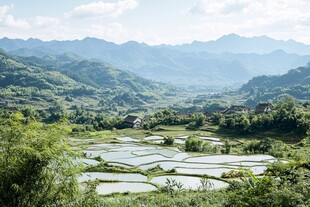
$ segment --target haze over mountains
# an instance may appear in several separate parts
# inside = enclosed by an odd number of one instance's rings
[[[73,53],[84,58],[94,58],[122,69],[128,70],[145,78],[167,82],[178,85],[188,86],[192,85],[199,86],[219,87],[235,85],[240,85],[246,82],[253,77],[259,75],[269,75],[284,74],[290,69],[307,64],[310,60],[310,46],[290,40],[289,41],[275,40],[266,36],[248,38],[239,36],[235,34],[230,34],[222,37],[215,41],[203,42],[195,41],[190,44],[174,45],[176,46],[166,45],[151,46],[143,43],[131,41],[120,45],[95,38],[86,38],[82,40],[62,41],[50,41],[46,42],[36,39],[30,39],[26,40],[4,38],[0,40],[0,47],[9,53],[13,55],[28,57],[35,56],[47,59],[51,55],[60,55],[66,53]]]
[[[207,51],[211,53],[222,53],[226,52],[235,53],[250,53],[265,54],[270,53],[276,50],[282,50],[288,53],[293,53],[297,54],[304,55],[310,54],[310,45],[306,45],[302,43],[297,42],[293,40],[284,41],[282,40],[276,40],[264,35],[265,36],[246,37],[242,37],[236,34],[228,34],[230,35],[225,35],[214,41],[210,41],[206,42],[195,41],[190,44],[185,44],[173,46],[172,47],[181,51],[192,52],[196,52]]]

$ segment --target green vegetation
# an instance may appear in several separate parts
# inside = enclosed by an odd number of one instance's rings
[[[79,187],[76,178],[78,171],[78,166],[71,161],[75,155],[70,151],[64,134],[67,130],[63,127],[65,124],[56,124],[48,126],[35,122],[29,122],[19,113],[10,115],[1,113],[0,134],[0,141],[1,145],[0,156],[0,205],[9,207],[14,206],[79,206]]]
[[[146,106],[162,100],[166,93],[170,92],[173,88],[167,85],[144,79],[127,72],[114,68],[107,64],[93,60],[85,60],[75,57],[65,57],[60,56],[50,60],[48,65],[36,58],[29,62],[12,57],[1,51],[0,56],[0,90],[1,98],[9,101],[11,105],[18,106],[32,105],[43,113],[54,108],[56,106],[60,106],[64,112],[70,111],[82,107],[87,111],[102,112],[116,116],[131,112],[144,112],[148,110]]]
[[[197,152],[201,152],[203,149],[203,141],[197,137],[191,136],[187,138],[185,142],[185,150],[188,151]]]
[[[201,187],[196,190],[185,190],[181,184],[170,180],[163,189],[157,192],[134,194],[116,194],[102,197],[96,194],[96,182],[88,184],[87,188],[80,190],[75,179],[79,169],[64,153],[72,157],[76,156],[66,145],[65,132],[68,132],[67,123],[62,123],[47,125],[32,121],[31,116],[25,117],[18,113],[11,114],[2,110],[1,144],[5,150],[11,150],[10,163],[11,170],[6,170],[4,159],[7,151],[1,151],[1,166],[3,171],[1,181],[13,181],[17,183],[3,183],[2,194],[8,197],[1,197],[7,200],[1,200],[5,206],[10,206],[15,198],[19,195],[28,196],[36,193],[36,197],[30,197],[37,200],[45,193],[44,201],[46,206],[58,206],[54,203],[62,202],[65,206],[140,206],[144,204],[148,206],[197,206],[242,206],[241,201],[250,206],[259,206],[270,205],[273,201],[280,206],[287,200],[287,206],[307,206],[309,199],[309,190],[306,186],[309,181],[309,156],[289,156],[292,159],[301,161],[288,164],[275,163],[270,165],[264,177],[260,179],[245,172],[229,172],[222,176],[226,178],[242,178],[241,182],[232,182],[228,189],[216,190],[211,190],[210,183],[202,178]],[[107,172],[140,173],[146,175],[162,175],[177,172],[173,171],[165,172],[159,165],[146,171],[135,168],[124,168],[106,164],[103,159],[99,165],[83,169],[89,172]],[[257,141],[253,144],[249,140],[238,147],[247,148],[246,153],[270,153],[276,151],[295,154],[294,150],[282,143],[284,147],[282,151],[274,146],[281,142],[269,139]],[[211,153],[217,153],[219,148],[213,152],[214,147],[195,136],[191,136],[186,140],[188,149],[192,151],[201,151]],[[159,135],[168,134],[172,137],[180,133],[194,134],[204,136],[212,132],[186,130],[184,126],[162,126],[163,131],[158,131]],[[106,133],[107,137],[114,137],[121,133],[125,135],[132,133],[146,135],[143,130],[122,129],[113,131],[91,132],[101,134]],[[226,139],[223,148],[225,153],[232,153],[237,147],[233,139]],[[50,179],[55,178],[55,172],[58,178],[67,180],[60,184],[56,182],[52,183]],[[19,136],[12,139],[7,136],[12,130]],[[49,192],[43,191],[47,185],[52,185]],[[12,186],[10,194],[6,194],[8,188],[4,186]],[[61,187],[62,191],[56,196],[54,192]],[[28,186],[34,186],[28,195]],[[268,176],[276,176],[280,179],[273,179]],[[299,151],[299,153],[307,155],[308,152]],[[43,182],[33,182],[41,180],[37,176],[41,177]],[[15,179],[7,179],[8,176]],[[25,179],[27,174],[29,179]],[[20,202],[24,202],[21,197]],[[265,198],[270,198],[267,202]],[[32,114],[31,110],[27,113]],[[277,192],[272,194],[273,190]]]
[[[245,145],[243,149],[244,153],[247,154],[269,154],[275,157],[284,158],[282,157],[286,157],[287,153],[290,151],[289,146],[288,146],[281,141],[275,141],[269,138],[266,138],[266,139],[259,141],[252,141]]]
[[[279,167],[286,170],[282,171],[279,171],[272,167],[268,168],[269,172],[269,175],[275,175],[276,173],[276,178],[265,176],[259,179],[254,176],[255,175],[250,174],[250,178],[244,178],[242,182],[237,182],[233,184],[226,190],[231,192],[229,194],[228,192],[227,203],[225,206],[308,206],[310,201],[309,178],[307,175],[309,172],[309,168],[302,167],[297,165],[293,165],[290,167],[285,166],[285,164],[281,164],[277,163]]]
[[[218,95],[209,102],[202,99],[189,100],[162,110],[156,110],[164,106],[159,103],[179,100],[184,97],[175,97],[176,91],[165,85],[140,78],[130,73],[119,70],[101,62],[90,60],[81,60],[78,56],[53,57],[43,59],[32,58],[20,60],[0,52],[0,89],[1,99],[9,100],[10,104],[19,108],[19,113],[9,109],[0,111],[0,206],[112,206],[309,206],[310,194],[309,190],[310,114],[309,101],[297,101],[290,97],[279,98],[272,112],[257,114],[253,112],[228,114],[220,113],[221,106],[236,102],[243,103],[244,99],[243,95],[224,94],[229,100],[223,101],[222,95]],[[205,154],[267,154],[283,159],[288,163],[277,162],[269,164],[267,171],[259,179],[248,170],[238,169],[223,173],[220,179],[230,183],[227,189],[213,190],[208,176],[194,175],[201,178],[201,186],[196,190],[186,190],[182,184],[174,180],[167,180],[166,185],[156,192],[136,194],[129,193],[98,196],[96,192],[97,181],[84,183],[81,189],[76,177],[82,172],[139,173],[148,176],[148,183],[150,178],[161,175],[181,175],[177,167],[167,170],[158,165],[145,171],[137,167],[128,167],[115,166],[106,162],[99,156],[93,159],[101,164],[84,168],[79,163],[79,152],[73,152],[70,148],[86,149],[91,143],[122,143],[114,137],[128,136],[138,139],[153,135],[164,136],[164,143],[158,144],[167,147],[173,145],[183,152]],[[269,78],[265,77],[254,79],[241,89],[251,97],[246,103],[254,104],[259,100],[273,99],[277,84],[292,90],[300,87],[300,94],[291,94],[301,99],[308,99],[309,66],[289,72],[283,76]],[[148,115],[143,124],[143,129],[125,129],[123,122],[123,114],[134,113],[141,115]],[[271,89],[266,89],[268,97],[260,93],[262,85],[256,91],[255,86],[260,81]],[[68,137],[93,138],[80,142],[70,143]],[[181,136],[188,136],[184,145],[175,142]],[[212,141],[198,138],[202,136],[209,136]],[[221,141],[216,143],[218,136]]]
[[[310,96],[310,63],[306,66],[291,70],[287,73],[281,76],[263,76],[255,77],[246,84],[244,84],[240,90],[242,92],[248,93],[248,100],[253,102],[255,102],[251,104],[252,106],[260,102],[265,101],[276,99],[280,98],[283,94],[287,94],[301,100],[309,100]]]
[[[236,114],[225,116],[221,116],[218,121],[219,126],[222,128],[231,129],[241,134],[254,133],[258,131],[275,130],[280,130],[284,132],[292,133],[300,135],[305,136],[310,128],[310,120],[308,114],[308,109],[302,105],[297,103],[293,98],[289,97],[285,97],[285,99],[278,102],[276,106],[276,110],[269,113],[257,114]]]
[[[227,189],[217,190],[210,190],[210,185],[207,179],[202,179],[200,188],[196,191],[191,190],[189,191],[183,190],[183,185],[173,180],[167,180],[166,185],[162,190],[158,192],[137,194],[113,195],[104,198],[102,202],[107,206],[139,206],[143,205],[148,206],[178,206],[182,207],[189,206],[216,206],[220,207],[231,206],[285,206],[291,207],[300,206],[309,206],[310,197],[309,182],[309,161],[306,163],[298,163],[286,164],[278,163],[270,164],[266,175],[261,178],[256,177],[248,171],[245,172],[240,181],[233,181]],[[271,175],[276,177],[274,178],[269,176]]]
[[[174,144],[175,138],[171,136],[166,136],[168,137],[164,137],[164,144],[167,145],[173,145]]]
[[[246,171],[244,169],[240,169],[238,170],[231,170],[227,172],[223,172],[221,176],[223,178],[237,178],[246,177],[248,176]]]

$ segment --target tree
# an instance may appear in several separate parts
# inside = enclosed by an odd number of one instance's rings
[[[194,117],[194,119],[196,127],[199,127],[204,125],[206,120],[206,116],[203,114],[195,114]]]
[[[203,141],[197,137],[190,137],[186,139],[185,144],[185,149],[186,151],[190,151],[197,152],[202,151],[202,149]]]
[[[230,154],[231,149],[231,145],[228,140],[225,140],[224,145],[225,150],[225,154]]]
[[[25,119],[21,113],[17,113],[10,115],[9,119],[1,119],[0,124],[0,144],[1,148],[0,153],[0,206],[8,207],[31,206],[77,206],[79,191],[79,186],[77,182],[76,176],[78,172],[78,165],[71,162],[75,155],[69,148],[67,144],[67,140],[65,136],[66,130],[62,124],[44,125],[37,122],[24,123]]]
[[[174,144],[175,138],[171,136],[166,136],[168,137],[164,137],[164,144],[167,145],[173,145]]]

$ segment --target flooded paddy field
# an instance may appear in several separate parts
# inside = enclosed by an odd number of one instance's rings
[[[266,169],[267,164],[276,160],[275,158],[269,155],[231,155],[192,153],[185,152],[176,147],[168,147],[156,144],[156,141],[163,141],[163,137],[159,136],[152,136],[140,139],[128,137],[115,138],[120,143],[90,143],[83,145],[82,150],[85,158],[79,160],[86,166],[97,166],[102,159],[109,166],[121,167],[124,169],[136,169],[136,171],[147,172],[152,169],[158,167],[167,172],[174,172],[171,174],[157,174],[125,173],[103,172],[85,172],[79,178],[80,182],[99,179],[100,183],[97,187],[98,194],[104,194],[128,192],[142,192],[153,191],[166,185],[167,179],[174,180],[182,184],[185,189],[198,189],[201,184],[201,177],[208,177],[213,189],[217,189],[227,187],[228,183],[221,179],[221,174],[233,170],[247,169],[258,175],[262,174]],[[209,137],[200,137],[204,140],[221,143],[221,139]],[[186,137],[181,135],[178,139],[185,141]],[[141,143],[146,140],[148,143]]]

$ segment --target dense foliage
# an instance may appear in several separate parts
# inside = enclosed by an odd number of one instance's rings
[[[185,144],[185,149],[186,151],[199,152],[203,150],[203,141],[197,137],[190,137],[186,139]]]
[[[187,115],[188,116],[184,116],[178,115],[179,114],[175,111],[171,110],[161,110],[163,111],[158,111],[152,115],[152,116],[149,121],[145,126],[145,128],[153,128],[160,125],[178,125],[187,124],[191,122],[192,118]]]
[[[141,78],[128,72],[117,69],[107,64],[94,60],[86,60],[76,57],[59,56],[49,59],[48,66],[43,59],[33,57],[31,61],[19,60],[15,57],[12,57],[3,52],[0,52],[0,89],[1,99],[9,100],[11,104],[19,106],[31,105],[41,109],[52,107],[57,104],[61,104],[65,110],[70,110],[75,106],[80,107],[84,105],[87,110],[118,114],[119,113],[125,113],[130,107],[137,107],[138,111],[146,110],[138,107],[140,107],[148,103],[153,103],[163,98],[165,93],[171,90],[169,86]]]
[[[77,170],[77,165],[72,162],[74,154],[69,150],[64,133],[66,129],[60,125],[56,125],[46,126],[36,122],[27,122],[20,113],[11,115],[9,114],[1,114],[9,117],[1,120],[0,127],[0,141],[1,145],[0,158],[0,206],[75,206],[79,187],[76,180]]]
[[[276,141],[269,138],[266,138],[260,141],[252,141],[245,145],[243,149],[243,152],[246,154],[269,154],[273,156],[282,158],[283,157],[289,153],[290,153],[290,149],[288,145],[285,144],[281,141]]]
[[[310,198],[310,191],[309,166],[304,166],[297,164],[290,164],[274,163],[268,169],[268,175],[261,178],[256,178],[254,175],[250,174],[251,178],[244,178],[242,182],[236,182],[230,185],[228,189],[228,196],[224,206],[291,206],[289,207],[298,206],[309,206]],[[309,159],[307,164],[309,165]]]
[[[265,101],[269,100],[276,99],[284,94],[290,95],[298,99],[309,100],[310,98],[310,63],[306,66],[291,70],[287,73],[283,75],[279,76],[259,76],[252,79],[247,83],[243,85],[240,91],[248,93],[249,100],[251,100],[257,103],[261,101]]]
[[[240,133],[250,133],[256,131],[264,131],[273,129],[277,129],[286,132],[290,132],[304,136],[305,136],[310,129],[310,121],[308,113],[308,109],[301,105],[297,103],[294,99],[290,97],[286,97],[285,99],[278,102],[274,111],[268,113],[256,114],[251,113],[249,114],[236,114],[224,116],[220,117],[218,121],[220,127],[234,130]]]
[[[77,179],[83,169],[82,165],[78,161],[78,153],[71,150],[68,141],[68,132],[70,131],[67,126],[67,122],[61,122],[49,125],[34,121],[32,118],[26,118],[20,113],[8,113],[5,111],[0,111],[0,144],[1,148],[0,153],[0,206],[7,207],[13,207],[11,206],[21,207],[44,206],[48,207],[69,206],[76,207],[101,206],[102,202],[95,191],[96,183],[89,181],[82,188]]]

